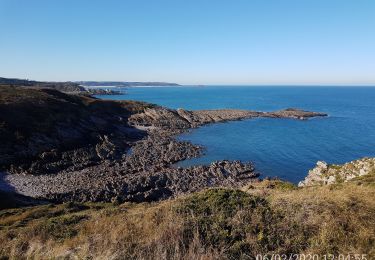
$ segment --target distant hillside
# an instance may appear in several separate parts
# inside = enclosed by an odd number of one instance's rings
[[[7,78],[0,77],[0,85],[4,85],[23,86],[39,88],[48,88],[58,90],[62,92],[85,92],[85,89],[78,84],[73,82],[46,82],[34,81],[25,79]]]
[[[160,82],[129,82],[109,81],[79,81],[75,83],[77,83],[84,86],[111,86],[124,87],[143,86],[180,86],[180,85],[176,83]]]
[[[7,78],[0,77],[0,85],[18,85],[29,86],[33,86],[39,83],[41,82],[34,81],[30,81],[25,79]]]

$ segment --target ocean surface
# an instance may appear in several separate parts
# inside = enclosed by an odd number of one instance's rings
[[[236,86],[219,86],[183,87],[141,87],[125,89],[126,94],[113,96],[98,96],[99,98],[121,100],[125,99],[146,101],[171,108],[183,108],[192,110],[201,109],[217,109],[222,108],[245,109],[264,111],[270,111],[288,108],[295,108],[328,113],[328,117],[303,121],[288,119],[253,119],[208,125],[191,131],[178,137],[182,140],[187,140],[205,147],[205,154],[201,157],[188,160],[178,163],[183,167],[191,165],[208,164],[213,161],[227,159],[253,162],[257,170],[263,177],[270,176],[276,176],[296,183],[305,177],[309,169],[313,168],[319,159],[330,163],[342,163],[367,156],[375,156],[375,87],[326,87],[320,86],[306,87]]]

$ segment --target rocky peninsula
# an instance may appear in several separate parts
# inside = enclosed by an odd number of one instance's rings
[[[175,110],[141,102],[127,101],[109,101],[99,100],[88,96],[70,95],[51,89],[33,89],[2,85],[0,105],[0,140],[3,144],[0,149],[0,167],[3,172],[1,182],[16,193],[33,198],[58,202],[67,201],[133,201],[138,202],[159,200],[197,191],[210,187],[240,187],[250,182],[257,181],[258,174],[250,163],[242,163],[238,161],[226,161],[214,162],[208,166],[197,166],[186,168],[176,168],[172,165],[178,161],[198,156],[202,153],[202,148],[187,142],[177,141],[173,136],[184,131],[207,124],[232,120],[250,119],[255,117],[288,118],[302,120],[327,114],[293,109],[289,109],[273,112],[264,112],[228,109],[191,111],[182,109]]]

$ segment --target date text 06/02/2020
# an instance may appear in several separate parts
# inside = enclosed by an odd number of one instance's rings
[[[317,254],[275,254],[265,255],[259,254],[257,255],[256,256],[256,260],[369,260],[366,254],[337,254],[339,255],[331,254],[321,254],[323,255]]]

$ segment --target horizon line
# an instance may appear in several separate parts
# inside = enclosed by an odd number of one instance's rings
[[[375,82],[371,83],[357,83],[353,82],[349,83],[301,83],[295,82],[297,83],[179,83],[174,81],[162,80],[120,80],[45,80],[33,79],[17,77],[8,77],[0,76],[0,78],[13,79],[32,81],[47,82],[55,83],[64,82],[70,82],[74,83],[83,82],[124,82],[133,83],[137,82],[142,83],[170,83],[177,84],[180,86],[335,86],[339,87],[354,86],[358,86],[375,87]]]

